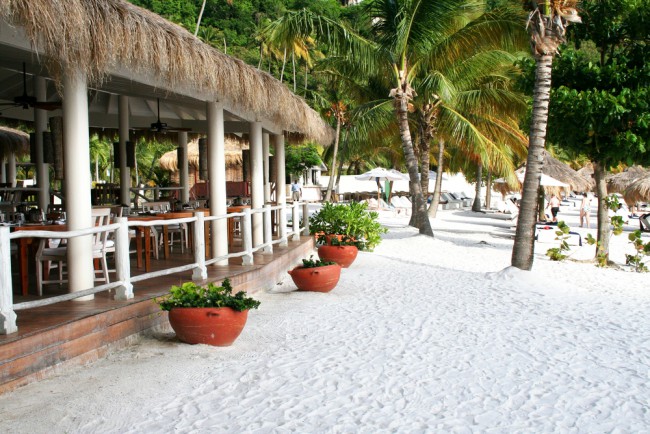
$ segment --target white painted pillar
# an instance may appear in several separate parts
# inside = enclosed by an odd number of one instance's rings
[[[11,187],[16,187],[17,182],[16,177],[17,177],[16,162],[16,156],[14,152],[9,152],[7,159],[7,182],[11,184]]]
[[[6,160],[4,157],[1,161],[0,159],[0,183],[6,183],[7,181]]]
[[[286,205],[285,155],[285,147],[284,136],[281,134],[274,134],[272,137],[275,154],[276,176],[276,201],[278,205]],[[281,237],[286,232],[286,209],[280,212],[278,223],[280,229],[279,233]],[[286,239],[279,245],[283,246],[287,246],[287,241]]]
[[[36,153],[34,162],[35,166],[37,185],[39,189],[38,194],[38,206],[46,213],[50,200],[50,190],[49,165],[44,162],[43,136],[43,132],[47,130],[48,117],[45,110],[35,108],[35,147]],[[46,80],[42,77],[35,77],[35,96],[38,101],[45,101],[47,96],[46,93]]]
[[[91,186],[89,140],[87,85],[86,77],[80,71],[65,71],[63,79],[63,121],[64,151],[63,161],[65,170],[64,184],[66,195],[66,203],[67,223],[69,230],[77,230],[92,227],[90,191]],[[92,249],[92,235],[69,239],[67,251],[69,285],[70,293],[94,287],[94,279]],[[94,297],[90,295],[76,300],[88,300]]]
[[[129,97],[124,95],[118,95],[119,131],[119,140],[120,168],[120,204],[130,206],[131,200],[131,194],[130,190],[131,186],[131,178],[130,167],[127,166],[127,155],[126,142],[129,141]]]
[[[179,183],[182,188],[180,198],[182,204],[189,203],[189,191],[190,193],[189,178],[188,153],[188,136],[187,132],[182,131],[178,133],[178,145],[180,152],[177,153],[178,157],[179,179]]]
[[[261,122],[250,122],[250,147],[251,169],[251,205],[252,209],[259,209],[263,207],[264,203],[263,165],[263,151],[262,126]],[[263,243],[263,215],[259,213],[252,214],[252,236],[253,248]]]
[[[227,215],[225,156],[225,134],[223,105],[215,102],[207,102],[207,114],[208,132],[207,136],[208,156],[208,169],[210,210],[212,215]],[[228,255],[228,227],[226,218],[211,222],[211,250],[213,258]],[[228,265],[228,260],[216,262],[216,265]]]
[[[264,203],[269,203],[271,200],[270,169],[269,161],[270,151],[270,142],[268,133],[263,133],[263,172],[264,194]]]

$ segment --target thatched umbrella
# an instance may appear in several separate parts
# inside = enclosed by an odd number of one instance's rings
[[[648,171],[644,168],[640,166],[632,166],[627,168],[622,172],[608,176],[606,180],[607,184],[607,191],[610,193],[622,193],[636,180],[647,175]]]
[[[578,170],[577,169],[577,173],[584,177],[589,182],[591,186],[590,190],[593,190],[595,188],[594,169],[593,164],[590,162],[583,167]]]
[[[225,155],[226,167],[241,166],[243,161],[241,151],[244,147],[239,141],[230,137],[226,137],[225,142]],[[161,168],[174,172],[178,171],[178,155],[176,150],[172,150],[162,155],[159,162]],[[199,149],[198,138],[188,143],[188,165],[198,170],[199,168]]]
[[[591,183],[568,165],[551,156],[548,152],[544,151],[543,158],[543,174],[547,175],[569,185],[569,187],[572,191],[585,192],[591,190]]]
[[[57,84],[61,86],[62,72],[72,66],[81,70],[87,77],[90,85],[99,85],[114,70],[124,68],[152,78],[168,89],[189,88],[205,96],[205,100],[220,101],[254,117],[268,120],[280,128],[326,145],[333,142],[334,130],[302,99],[294,94],[282,83],[270,75],[227,55],[208,45],[181,27],[124,0],[71,0],[63,1],[41,0],[4,0],[0,5],[0,18],[23,29],[32,46],[42,53]]]
[[[650,201],[650,172],[646,172],[646,175],[638,178],[630,184],[628,186],[624,191],[624,197],[627,203],[633,204],[639,202]]]
[[[30,149],[30,139],[28,134],[12,128],[0,126],[0,159],[7,158],[11,153],[15,153],[18,156],[20,156],[28,154]]]

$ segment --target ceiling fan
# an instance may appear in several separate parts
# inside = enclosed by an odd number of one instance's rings
[[[48,102],[46,101],[42,102],[38,101],[36,97],[27,95],[27,88],[26,65],[23,61],[23,94],[19,96],[14,97],[14,103],[1,103],[0,107],[21,107],[24,109],[34,108],[46,110],[54,110],[62,108],[62,102]]]
[[[163,133],[168,131],[171,132],[187,131],[191,131],[191,128],[169,127],[167,123],[161,122],[160,115],[160,100],[161,99],[157,98],[157,118],[156,122],[150,124],[149,131],[155,133]]]

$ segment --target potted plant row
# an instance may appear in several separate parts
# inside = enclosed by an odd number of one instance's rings
[[[308,259],[303,259],[301,265],[288,272],[298,289],[305,291],[328,292],[332,290],[337,284],[340,278],[341,270],[341,266],[335,262],[320,260],[314,260],[313,255]]]
[[[310,233],[316,236],[316,241],[318,245],[318,255],[323,260],[336,262],[345,268],[349,267],[356,258],[358,251],[372,251],[381,241],[381,235],[387,231],[378,221],[378,212],[368,211],[366,203],[357,203],[353,202],[348,204],[341,204],[325,203],[321,209],[310,217]]]
[[[259,308],[260,302],[247,296],[243,290],[233,295],[229,279],[225,279],[220,287],[212,283],[204,287],[188,281],[180,286],[172,286],[170,293],[155,300],[163,311],[169,311],[169,321],[171,326],[180,340],[194,345],[199,343],[217,346],[229,346],[238,338],[246,323],[249,310]]]

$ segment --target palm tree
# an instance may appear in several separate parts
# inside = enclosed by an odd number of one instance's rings
[[[575,8],[578,0],[541,0],[531,2],[533,6],[529,16],[527,26],[529,30],[532,53],[536,62],[536,73],[530,129],[528,154],[519,215],[511,261],[512,266],[525,270],[530,270],[533,264],[534,242],[534,235],[536,219],[537,195],[542,169],[542,153],[545,143],[551,83],[551,71],[553,59],[560,44],[565,41],[566,26],[570,22],[582,22]]]

